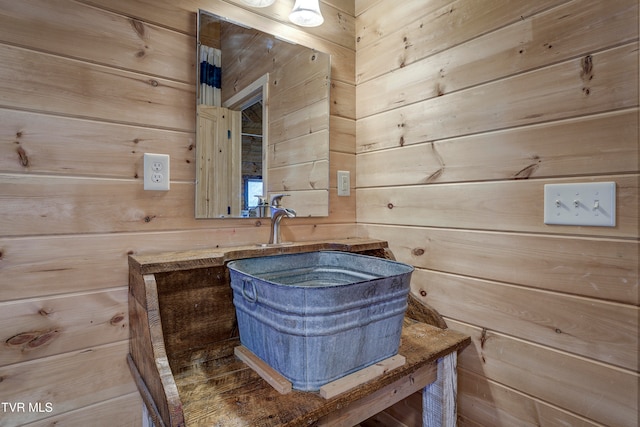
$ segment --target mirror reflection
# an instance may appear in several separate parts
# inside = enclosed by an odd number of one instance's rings
[[[196,218],[270,217],[269,203],[274,194],[287,194],[281,205],[297,210],[298,216],[328,216],[329,160],[329,84],[330,62],[329,55],[238,24],[204,11],[199,11],[198,44],[197,130],[196,141]]]

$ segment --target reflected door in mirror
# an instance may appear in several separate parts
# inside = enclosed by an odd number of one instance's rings
[[[222,107],[199,105],[197,113],[198,117],[197,121],[198,135],[196,149],[197,164],[196,207],[196,218],[213,218],[236,217],[241,215],[241,112],[227,109]]]

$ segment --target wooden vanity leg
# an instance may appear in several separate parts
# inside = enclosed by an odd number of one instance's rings
[[[456,405],[457,391],[457,353],[455,351],[438,360],[437,365],[437,377],[436,381],[426,386],[423,390],[423,427],[455,427],[457,415]]]

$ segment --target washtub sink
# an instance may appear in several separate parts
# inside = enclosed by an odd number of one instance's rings
[[[319,251],[315,252],[269,256],[228,262],[241,343],[291,382],[294,389],[315,392],[324,384],[397,354],[413,266],[384,259],[345,252]]]

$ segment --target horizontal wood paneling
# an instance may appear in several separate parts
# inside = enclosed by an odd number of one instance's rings
[[[487,381],[484,377],[465,370],[460,369],[458,379],[458,411],[466,415],[457,421],[459,426],[495,425],[500,424],[533,427],[544,425],[562,425],[580,427],[594,427],[602,425],[572,413],[568,412],[541,400],[537,399],[493,381]],[[479,423],[471,422],[465,417],[472,417]]]
[[[135,392],[136,388],[133,382],[124,356],[128,348],[128,340],[118,342],[97,347],[90,347],[80,350],[18,364],[0,367],[0,377],[2,377],[3,399],[13,402],[52,402],[53,412],[28,412],[3,415],[3,426],[17,426],[27,422],[58,415],[71,410]]]
[[[408,65],[427,56],[444,50],[506,25],[525,19],[548,8],[562,3],[567,0],[548,0],[533,2],[524,1],[494,0],[487,2],[474,2],[460,0],[451,2],[438,1],[432,4],[438,9],[421,8],[419,3],[412,7],[404,8],[389,8],[385,2],[379,3],[365,14],[360,15],[358,22],[359,40],[370,43],[356,50],[358,69],[356,74],[357,82],[361,83],[375,77]],[[372,28],[371,36],[361,28]],[[383,52],[390,53],[384,56]]]
[[[7,43],[109,66],[142,72],[195,85],[195,38],[140,21],[65,0],[52,0],[46,4],[39,0],[27,0],[19,2],[8,0],[1,0],[0,7],[4,10],[0,17],[0,26],[4,28],[0,40]],[[39,31],[32,31],[35,26]]]
[[[329,160],[320,160],[312,162],[302,163],[282,168],[270,168],[269,177],[272,185],[273,191],[289,191],[304,190],[323,189],[328,187],[329,181]]]
[[[121,231],[147,231],[170,230],[185,228],[205,228],[211,225],[204,222],[198,222],[193,218],[194,206],[194,183],[173,183],[171,192],[145,192],[142,187],[142,180],[99,180],[87,178],[40,176],[0,175],[0,198],[5,206],[0,215],[0,226],[5,230],[5,235],[69,234],[74,233],[97,233]],[[127,200],[127,206],[118,205],[117,200]]]
[[[0,74],[6,77],[0,81],[0,90],[3,94],[0,106],[88,118],[96,118],[109,121],[194,132],[195,126],[195,85],[148,76],[50,55],[0,44]],[[42,75],[41,70],[46,70],[46,79]]]
[[[389,0],[357,1],[356,171],[357,219],[361,236],[386,239],[398,260],[417,266],[411,282],[414,293],[446,316],[448,326],[473,335],[476,347],[463,350],[459,360],[458,424],[466,426],[610,425],[635,426],[638,422],[638,181],[638,4],[635,0],[515,2],[463,0],[412,2],[401,8]],[[547,183],[616,181],[617,227],[546,226],[543,222],[543,187]]]
[[[638,219],[638,175],[628,175],[612,176],[607,175],[587,178],[567,178],[548,180],[492,181],[458,184],[440,184],[362,189],[356,189],[358,201],[358,218],[359,222],[437,227],[511,231],[621,237],[633,237],[637,235]],[[579,182],[590,182],[593,181],[616,181],[617,208],[616,213],[616,227],[583,227],[546,225],[543,221],[544,216],[542,199],[545,184]]]
[[[578,9],[575,2],[569,2],[528,18],[518,19],[510,25],[460,44],[358,85],[357,90],[357,103],[358,117],[364,117],[379,112],[420,101],[526,71],[574,58],[582,52],[589,53],[601,50],[603,46],[633,41],[637,36],[638,3],[633,0],[618,0],[616,9],[611,11],[609,3],[596,1],[582,3]],[[394,13],[405,13],[409,8],[394,8]],[[598,37],[591,37],[597,31]],[[378,96],[383,91],[386,96]]]
[[[159,248],[167,250],[181,250],[228,246],[267,242],[269,237],[269,224],[263,220],[244,220],[245,225],[236,224],[227,226],[228,220],[217,221],[220,227],[207,230],[187,230],[163,232],[145,232],[90,235],[42,236],[0,239],[0,260],[2,264],[3,285],[0,289],[0,301],[12,301],[24,298],[35,298],[42,295],[59,295],[74,292],[93,291],[106,288],[126,286],[128,279],[127,258],[129,254],[149,253],[158,252]],[[311,223],[304,225],[299,221],[282,224],[283,236],[290,240],[301,241],[321,239],[336,228],[336,236],[347,236],[352,234],[348,219],[355,214],[355,204],[340,203],[341,199],[352,202],[352,198],[336,197],[333,191],[331,206],[337,210],[330,214],[346,223],[341,225]]]
[[[0,226],[5,230],[5,236],[24,236],[69,234],[74,232],[89,233],[150,231],[170,231],[180,229],[206,229],[212,227],[213,223],[194,219],[193,183],[173,183],[169,192],[145,192],[141,187],[141,181],[115,180],[96,180],[85,178],[4,175],[0,174],[0,200],[8,206],[0,212]],[[222,220],[218,227],[255,226],[255,219],[238,219],[233,221]],[[314,223],[335,221],[335,219],[314,218],[306,220]],[[326,169],[317,173],[324,180],[328,179]],[[326,207],[326,202],[320,202],[326,196],[318,196],[317,202]],[[126,200],[128,204],[124,206],[118,205],[117,200]],[[312,173],[307,183],[317,181]],[[301,218],[295,223],[305,223]]]
[[[640,304],[638,292],[638,243],[632,240],[601,238],[595,239],[582,237],[492,232],[468,230],[388,226],[367,226],[368,230],[380,238],[391,242],[390,248],[398,260],[421,268],[525,286],[545,290],[636,305]],[[492,268],[485,268],[490,261]]]
[[[325,19],[325,24],[317,28],[303,29],[290,23],[287,18],[293,6],[293,0],[280,0],[271,7],[263,9],[252,8],[245,5],[239,0],[190,0],[177,3],[171,0],[138,0],[134,2],[126,0],[80,0],[84,3],[90,4],[147,22],[166,27],[195,36],[196,32],[196,13],[199,8],[229,19],[305,46],[314,48],[332,55],[332,68],[336,72],[331,76],[337,80],[354,83],[355,79],[354,44],[354,17],[343,12],[344,8],[335,8],[322,2],[321,10]]]
[[[94,291],[100,289],[126,286],[128,281],[127,256],[133,254],[158,252],[158,248],[181,250],[212,247],[220,247],[257,242],[267,242],[269,237],[269,223],[259,224],[254,220],[244,220],[245,226],[239,227],[240,223],[226,225],[229,221],[217,221],[218,227],[206,231],[198,230],[184,230],[164,232],[146,232],[24,237],[0,239],[1,259],[4,265],[2,270],[4,285],[0,290],[0,301],[8,301],[36,297],[40,295],[56,295],[74,292]],[[299,231],[299,240],[313,240],[315,237],[305,237],[305,231]]]
[[[285,1],[259,13],[235,0],[146,1],[113,1],[31,0],[18,2],[0,1],[0,88],[0,273],[3,278],[0,290],[0,320],[6,344],[0,351],[0,393],[3,402],[52,401],[54,412],[0,416],[0,426],[53,424],[126,426],[140,425],[140,400],[124,358],[128,352],[127,319],[118,315],[126,310],[128,274],[127,254],[267,242],[270,222],[263,219],[194,220],[195,144],[195,34],[197,9],[202,8],[331,54],[331,81],[340,82],[340,89],[330,93],[337,106],[330,125],[330,156],[337,154],[341,168],[355,171],[355,60],[352,6],[341,0],[321,3],[326,22],[321,28],[306,30],[288,23],[287,15],[294,0]],[[283,240],[313,240],[354,235],[355,196],[337,198],[335,187],[329,190],[330,208],[329,217],[285,219],[282,226]],[[145,151],[171,155],[171,189],[168,193],[142,191],[142,162]],[[296,129],[296,115],[289,115],[279,130],[290,139],[308,133],[308,128]],[[309,191],[300,192],[311,207],[318,204]],[[348,118],[335,115],[351,110]],[[330,112],[327,99],[321,109]],[[326,125],[316,131],[328,132]]]
[[[6,365],[66,352],[128,339],[127,288],[121,287],[116,289],[89,293],[77,293],[71,296],[43,297],[13,302],[0,303],[0,340],[5,343],[0,349],[0,365]]]
[[[357,97],[354,86],[336,81],[331,83],[332,92],[330,108],[331,114],[339,117],[343,117],[355,120],[356,114],[355,106],[348,102],[342,101]]]
[[[634,109],[558,121],[481,134],[364,153],[357,157],[357,182],[358,188],[395,185],[411,185],[433,183],[571,176],[631,172],[637,170],[638,130],[638,110]],[[615,141],[615,144],[603,145],[603,141]],[[406,158],[414,159],[407,165]]]
[[[638,97],[638,46],[635,42],[591,55],[592,66],[599,71],[587,82],[583,81],[581,74],[583,58],[578,58],[526,73],[427,100],[362,119],[357,121],[357,148],[359,152],[441,139],[567,118],[619,109],[636,107]]]
[[[638,307],[525,288],[486,280],[424,270],[416,270],[413,275],[411,286],[414,293],[422,296],[443,315],[469,324],[481,318],[483,327],[551,347],[631,370],[637,368],[638,350],[636,345],[639,334],[638,325]]]
[[[268,156],[268,164],[272,167],[279,167],[290,164],[310,162],[316,159],[321,159],[326,158],[327,153],[329,153],[329,137],[326,130],[322,130],[317,132],[274,144],[270,145]]]
[[[142,179],[143,173],[143,152],[157,152],[167,154],[171,157],[170,173],[172,181],[192,181],[195,174],[195,162],[194,135],[190,132],[180,132],[94,121],[5,109],[0,109],[0,171],[18,173],[48,174],[113,178]]]
[[[637,419],[638,381],[637,373],[619,369],[566,353],[553,350],[492,331],[447,319],[449,326],[454,329],[469,334],[472,338],[472,345],[459,354],[462,367],[461,377],[467,370],[477,375],[489,378],[504,385],[578,415],[605,425],[634,426]],[[498,425],[511,425],[508,420],[504,421],[496,416],[493,421]],[[475,394],[473,390],[460,389],[460,394]],[[464,380],[460,380],[461,385],[467,384]]]
[[[78,410],[70,411],[60,415],[55,416],[24,425],[27,427],[49,427],[55,425],[62,425],[70,427],[85,427],[90,424],[93,427],[109,427],[116,426],[138,427],[142,425],[142,401],[138,391],[88,406]]]
[[[270,136],[277,141],[281,141],[299,137],[327,129],[326,115],[329,111],[329,104],[326,99],[315,103],[303,110],[289,111],[288,114],[278,115],[278,112],[269,112],[274,117],[270,121]]]
[[[331,151],[345,153],[355,153],[355,120],[334,116],[330,116],[330,130]],[[353,165],[355,166],[355,156]]]

